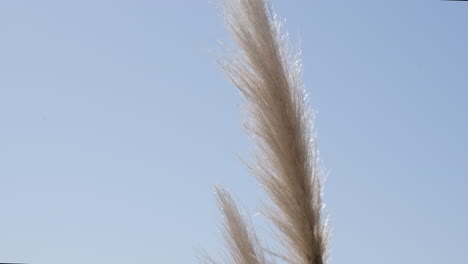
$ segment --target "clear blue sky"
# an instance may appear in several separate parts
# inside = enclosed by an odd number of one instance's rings
[[[216,255],[222,248],[218,224],[221,220],[213,199],[212,184],[225,183],[252,215],[259,207],[260,190],[239,160],[239,156],[248,157],[251,145],[241,128],[240,95],[223,77],[214,61],[214,54],[221,50],[217,41],[228,39],[213,0],[179,1],[10,1],[0,1],[0,255],[0,262],[27,262],[32,264],[131,263],[195,263],[196,250],[203,249]],[[395,263],[468,263],[466,248],[468,244],[468,102],[468,3],[435,0],[361,1],[276,1],[272,2],[294,41],[300,40],[303,51],[305,85],[317,115],[316,123],[322,159],[328,175],[325,188],[325,198],[333,230],[330,264]],[[263,226],[262,217],[254,216],[254,222]]]

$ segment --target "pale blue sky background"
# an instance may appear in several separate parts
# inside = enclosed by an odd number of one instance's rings
[[[135,1],[23,1],[0,0],[0,262],[27,262],[33,264],[130,263],[195,263],[196,250],[203,249],[215,254],[221,250],[221,238],[217,226],[221,220],[213,200],[212,185],[218,182],[227,185],[252,214],[259,208],[260,190],[237,157],[249,155],[250,142],[241,128],[240,95],[224,78],[214,62],[213,54],[220,50],[217,40],[228,39],[212,0]],[[282,1],[276,0],[273,7],[284,19],[293,41],[301,39],[306,87],[317,115],[316,123],[323,163],[328,173],[325,195],[333,231],[330,264],[397,263],[467,263],[468,224],[468,122],[468,3],[430,0],[367,1]],[[263,225],[261,217],[255,216],[253,222]]]

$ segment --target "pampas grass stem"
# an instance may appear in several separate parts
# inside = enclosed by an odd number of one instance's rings
[[[302,66],[298,55],[292,56],[286,44],[287,38],[281,29],[281,25],[265,0],[223,0],[225,22],[234,42],[238,48],[229,57],[220,59],[220,64],[230,80],[242,93],[245,98],[249,117],[247,124],[248,129],[252,134],[256,145],[255,164],[250,167],[272,201],[265,212],[278,231],[278,237],[284,248],[281,253],[274,253],[285,261],[292,264],[326,264],[328,233],[325,225],[321,195],[322,183],[316,141],[313,135],[312,117],[306,101],[302,80]],[[251,263],[265,263],[265,258],[254,233],[249,231],[248,226],[227,192],[223,189],[217,189],[218,203],[226,219],[226,237],[234,262],[238,264]]]

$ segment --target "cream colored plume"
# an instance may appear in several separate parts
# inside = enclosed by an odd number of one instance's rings
[[[302,80],[302,67],[299,56],[291,56],[286,43],[286,35],[281,32],[281,26],[265,0],[223,0],[224,15],[227,26],[237,47],[230,57],[220,59],[220,63],[232,83],[239,88],[245,98],[249,116],[247,126],[256,143],[255,162],[251,167],[271,199],[271,205],[266,209],[266,213],[279,232],[277,237],[284,248],[272,254],[291,264],[326,264],[328,234],[323,215],[323,204],[321,198],[321,171],[318,165],[318,153],[312,126],[312,117],[306,101]],[[266,263],[254,234],[248,231],[248,227],[239,214],[228,194],[224,191],[218,191],[219,204],[226,218],[226,236],[235,263]]]

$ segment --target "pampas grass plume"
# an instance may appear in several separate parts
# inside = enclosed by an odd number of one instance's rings
[[[242,93],[245,99],[248,113],[247,127],[256,142],[255,164],[249,165],[271,200],[265,213],[275,226],[282,249],[272,255],[292,264],[326,264],[328,232],[326,227],[321,196],[322,185],[317,146],[313,134],[312,117],[306,101],[302,80],[302,65],[298,55],[291,55],[286,43],[286,34],[282,33],[281,25],[266,0],[222,0],[225,22],[237,48],[228,56],[219,60],[221,66],[230,80]],[[240,213],[231,197],[225,189],[217,188],[218,205],[225,216],[225,237],[233,262],[237,264],[246,264],[267,263],[264,255],[266,251],[261,246],[249,223]]]

